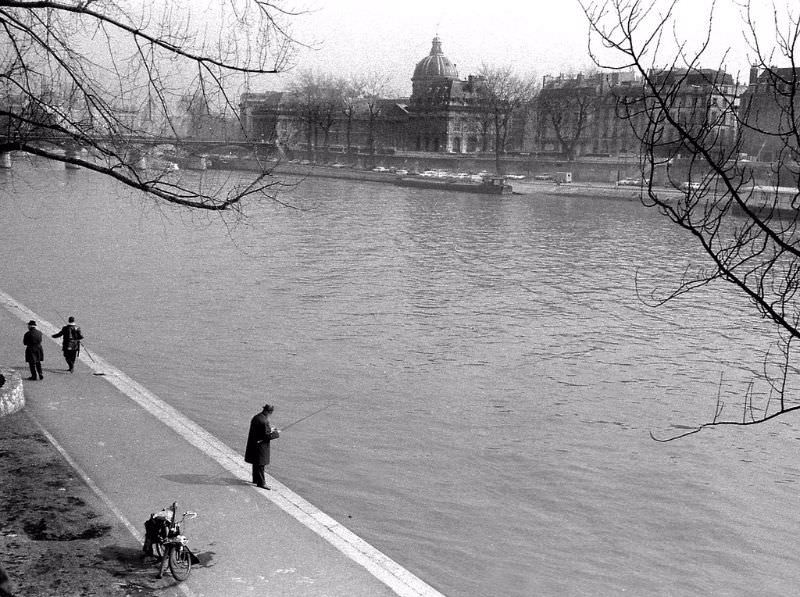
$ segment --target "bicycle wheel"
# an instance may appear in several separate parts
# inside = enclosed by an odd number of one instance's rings
[[[179,581],[184,581],[189,577],[191,566],[191,561],[189,551],[184,546],[179,545],[170,547],[168,558],[169,556],[169,567],[174,578]]]

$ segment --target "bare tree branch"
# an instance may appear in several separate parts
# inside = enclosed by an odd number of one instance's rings
[[[0,152],[20,151],[93,170],[160,200],[185,207],[216,211],[231,210],[241,202],[271,197],[276,185],[263,168],[244,184],[202,189],[162,172],[142,171],[138,159],[155,143],[167,138],[178,145],[187,135],[184,96],[197,90],[210,117],[214,113],[239,123],[238,92],[253,79],[286,69],[297,43],[291,35],[291,21],[303,14],[280,0],[225,0],[202,5],[186,0],[134,3],[111,0],[95,0],[79,2],[0,0]]]
[[[641,86],[618,93],[618,114],[627,120],[642,149],[641,163],[648,185],[642,203],[654,208],[687,233],[706,257],[686,269],[676,287],[658,297],[651,293],[648,302],[655,307],[695,289],[721,281],[730,284],[750,301],[759,314],[774,324],[782,361],[768,367],[765,360],[763,377],[770,389],[764,409],[757,404],[753,379],[744,391],[740,421],[719,420],[723,406],[718,398],[713,421],[662,441],[670,441],[716,425],[757,425],[800,408],[787,394],[787,376],[796,372],[792,365],[792,341],[800,335],[800,230],[800,69],[796,61],[800,30],[800,16],[790,6],[772,11],[774,39],[767,40],[755,21],[750,0],[742,2],[742,35],[752,51],[750,81],[745,90],[723,68],[729,52],[723,51],[716,69],[704,68],[716,29],[714,3],[708,9],[705,36],[690,45],[677,18],[680,1],[648,2],[641,0],[581,1],[589,23],[589,47],[596,64],[602,68],[633,69],[641,78]],[[666,180],[673,189],[656,184],[657,177]],[[779,396],[777,411],[771,396]],[[683,191],[676,200],[674,188]]]

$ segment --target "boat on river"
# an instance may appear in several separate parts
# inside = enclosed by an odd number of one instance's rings
[[[395,179],[395,184],[401,186],[432,189],[451,190],[455,191],[499,195],[508,194],[512,194],[512,186],[508,184],[504,178],[500,176],[494,176],[484,177],[481,181],[477,181],[448,178],[437,178],[422,176],[401,176]]]

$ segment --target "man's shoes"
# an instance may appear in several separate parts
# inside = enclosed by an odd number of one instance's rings
[[[30,380],[35,380],[33,381],[37,380],[37,377],[36,376],[32,376],[25,379]]]
[[[257,484],[257,487],[263,489],[270,490],[270,487],[262,484]]]
[[[43,375],[40,375],[39,378],[39,380],[43,380],[44,376],[43,378]]]

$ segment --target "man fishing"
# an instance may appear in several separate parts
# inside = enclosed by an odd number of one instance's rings
[[[251,419],[244,460],[252,465],[252,482],[258,487],[264,489],[271,489],[265,483],[265,467],[270,461],[270,441],[278,438],[280,434],[276,428],[272,427],[268,418],[274,411],[274,406],[266,403],[261,411]]]
[[[52,335],[53,338],[62,337],[62,351],[66,362],[68,366],[68,371],[73,373],[75,362],[80,350],[80,342],[83,338],[80,328],[76,325],[74,316],[69,316],[67,324],[58,332]]]

